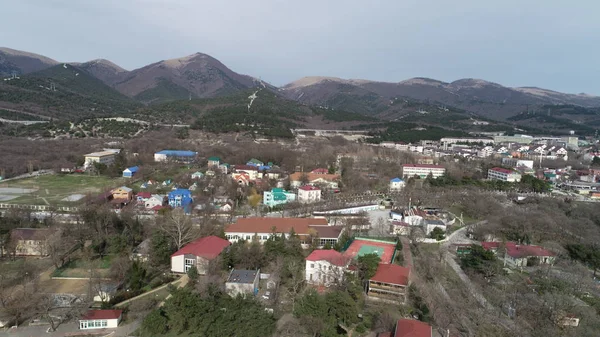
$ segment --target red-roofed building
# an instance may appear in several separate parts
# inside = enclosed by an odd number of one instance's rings
[[[369,285],[367,295],[371,297],[375,297],[381,299],[403,303],[405,302],[409,281],[410,270],[411,269],[394,264],[379,264],[379,265],[375,275],[369,280]]]
[[[318,174],[329,174],[329,170],[326,168],[318,168],[313,170],[309,173]]]
[[[506,242],[504,245],[500,242],[482,242],[481,244],[484,249],[495,252],[497,254],[502,251],[504,251],[504,264],[513,267],[527,267],[529,260],[533,263],[546,264],[553,264],[556,258],[556,254],[539,246],[531,245],[520,245],[514,242]]]
[[[298,202],[303,203],[312,203],[317,202],[321,200],[321,190],[317,187],[310,185],[306,185],[298,188],[298,199],[297,197]]]
[[[488,179],[491,180],[498,180],[508,182],[519,182],[521,179],[521,174],[515,171],[503,168],[495,167],[488,170]]]
[[[116,328],[121,320],[122,316],[122,310],[90,310],[79,319],[79,326],[80,330],[101,329],[112,328]]]
[[[144,203],[144,202],[152,197],[152,193],[148,192],[139,192],[136,194],[136,198],[138,202]]]
[[[397,321],[396,328],[394,333],[394,337],[433,337],[433,331],[432,327],[428,324],[417,320],[407,319],[401,319]]]
[[[186,273],[192,266],[196,266],[199,274],[205,274],[208,267],[209,262],[217,257],[225,249],[230,245],[230,241],[214,236],[207,236],[191,242],[176,252],[171,257],[171,271],[178,273]]]
[[[328,286],[331,284],[336,283],[342,280],[350,262],[353,259],[333,249],[316,249],[306,259],[305,276],[307,283],[317,285],[323,285]]]

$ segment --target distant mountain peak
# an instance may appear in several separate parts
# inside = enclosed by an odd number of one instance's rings
[[[59,62],[48,57],[41,55],[29,52],[18,50],[13,49],[5,47],[0,47],[0,52],[5,53],[5,54],[17,57],[25,57],[37,59],[44,63],[51,65],[54,65],[59,63]]]
[[[99,64],[110,67],[114,69],[118,72],[124,72],[128,71],[118,65],[108,60],[100,58],[101,59],[96,59],[86,62],[86,64]]]
[[[399,84],[408,85],[435,85],[435,86],[439,85],[443,85],[447,84],[447,83],[437,80],[429,78],[421,77],[417,77],[409,79],[399,82]]]
[[[470,78],[463,78],[465,79],[461,79],[451,82],[450,85],[453,86],[470,87],[477,88],[481,88],[487,86],[491,86],[502,87],[501,85],[496,83],[480,79]]]
[[[209,55],[198,52],[193,54],[182,57],[165,60],[160,63],[172,68],[180,68],[184,67],[193,62],[196,62],[201,60],[212,61],[218,61]]]

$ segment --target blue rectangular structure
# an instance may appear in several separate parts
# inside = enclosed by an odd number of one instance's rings
[[[133,166],[135,167],[130,167],[124,170],[123,173],[123,177],[132,177],[139,171],[139,167],[137,166]]]

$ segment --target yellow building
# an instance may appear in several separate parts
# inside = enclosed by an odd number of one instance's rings
[[[87,167],[91,167],[94,163],[98,163],[107,165],[111,165],[115,160],[115,157],[116,153],[112,151],[103,151],[101,152],[97,152],[91,153],[84,155],[85,159],[85,161],[84,165],[87,169]]]

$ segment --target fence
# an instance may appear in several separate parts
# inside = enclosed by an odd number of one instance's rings
[[[65,206],[59,206],[39,205],[17,204],[12,204],[0,203],[0,209],[21,209],[41,211],[52,211],[71,212],[75,212],[79,211],[79,207]]]

